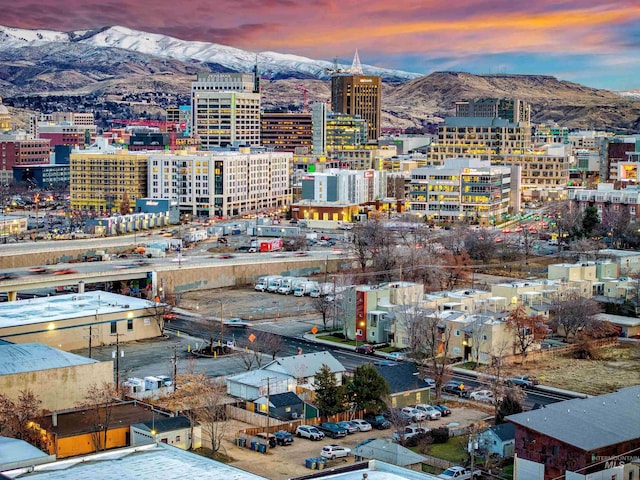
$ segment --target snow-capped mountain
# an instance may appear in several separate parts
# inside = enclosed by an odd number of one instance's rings
[[[234,71],[251,71],[257,62],[260,73],[270,78],[306,78],[327,79],[331,75],[328,69],[334,68],[334,63],[299,56],[272,52],[251,52],[227,46],[207,42],[187,41],[164,35],[139,31],[119,26],[109,27],[97,30],[88,30],[69,32],[59,32],[48,30],[29,30],[0,26],[0,51],[30,46],[35,47],[53,43],[78,43],[103,48],[116,48],[140,54],[194,63],[213,64]],[[364,74],[378,75],[389,81],[405,81],[420,77],[420,74],[363,65]]]
[[[640,89],[635,90],[625,91],[621,91],[615,92],[619,95],[623,97],[630,98],[636,100],[640,100]]]

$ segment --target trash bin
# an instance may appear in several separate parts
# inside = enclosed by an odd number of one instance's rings
[[[251,449],[252,451],[256,451],[258,448],[258,442],[256,441],[252,441],[251,444]]]
[[[264,444],[260,443],[259,445],[258,443],[258,451],[261,453],[266,453],[266,444]]]
[[[320,470],[324,469],[326,465],[326,462],[324,458],[320,459],[318,459],[317,465],[317,469]]]
[[[315,458],[309,458],[307,459],[306,460],[306,468],[311,469],[316,469],[317,459]]]
[[[246,447],[246,438],[241,437],[237,439],[238,446],[242,447]]]

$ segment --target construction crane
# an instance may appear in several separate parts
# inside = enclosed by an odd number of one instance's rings
[[[308,89],[301,85],[296,85],[295,88],[296,89],[302,92],[303,92],[303,113],[308,113],[308,106],[307,108],[308,102]]]
[[[335,74],[344,73],[345,71],[343,68],[339,67],[337,57],[335,57],[334,60],[334,67],[332,68],[325,68],[325,71],[329,73]]]

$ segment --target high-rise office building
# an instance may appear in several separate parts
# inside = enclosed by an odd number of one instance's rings
[[[500,118],[508,121],[512,123],[524,123],[529,124],[530,120],[530,105],[523,100],[511,98],[481,98],[474,100],[467,100],[456,102],[456,117]]]
[[[196,81],[192,83],[191,100],[193,135],[197,135],[204,149],[215,147],[226,147],[235,145],[250,146],[260,146],[260,104],[259,81],[256,71],[252,74],[242,73],[199,73]]]
[[[308,113],[266,112],[261,115],[261,142],[264,147],[272,148],[276,151],[308,153],[312,150],[312,115]]]
[[[333,112],[359,116],[367,121],[368,133],[368,140],[376,142],[381,133],[381,93],[382,89],[380,76],[371,76],[363,75],[357,52],[352,67],[348,73],[335,73],[331,79],[331,103]]]

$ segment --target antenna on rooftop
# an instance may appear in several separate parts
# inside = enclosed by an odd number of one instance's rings
[[[349,73],[353,75],[363,75],[362,65],[361,64],[358,53],[358,50],[356,49],[353,61]]]

